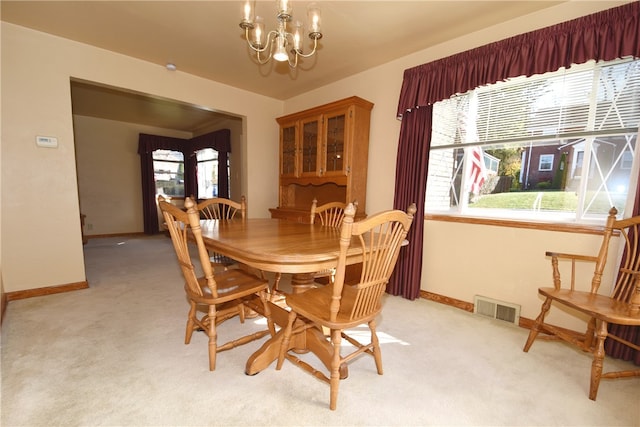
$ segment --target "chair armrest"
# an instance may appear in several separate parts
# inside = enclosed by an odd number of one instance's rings
[[[550,256],[552,265],[553,275],[553,280],[555,289],[561,289],[561,277],[558,265],[558,260],[560,259],[571,260],[571,274],[570,278],[571,284],[571,290],[574,290],[575,286],[575,266],[577,261],[598,262],[598,257],[596,256],[582,255],[547,251],[545,256]]]
[[[556,252],[546,251],[546,256],[554,257],[560,259],[568,259],[584,261],[589,261],[596,262],[599,258],[596,256],[589,256],[587,255],[573,254]]]

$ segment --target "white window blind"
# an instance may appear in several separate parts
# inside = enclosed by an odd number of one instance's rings
[[[598,64],[592,62],[554,72],[528,78],[520,77],[478,88],[465,94],[458,95],[434,105],[432,147],[444,147],[459,144],[469,143],[485,145],[505,142],[557,140],[563,138],[576,138],[591,135],[612,135],[636,132],[640,121],[640,61],[627,60],[614,63]],[[475,123],[476,135],[466,135],[469,117],[476,117]],[[470,102],[472,91],[478,102]],[[477,111],[469,111],[473,106],[477,104]]]

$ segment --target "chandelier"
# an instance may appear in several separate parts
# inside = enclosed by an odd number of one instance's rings
[[[276,0],[277,8],[277,29],[266,32],[263,18],[254,15],[255,11],[255,1],[245,1],[243,18],[239,25],[245,32],[245,37],[250,48],[256,53],[256,57],[259,64],[265,64],[272,58],[280,62],[288,61],[290,68],[296,68],[299,57],[307,58],[315,54],[318,41],[323,36],[320,30],[320,10],[315,3],[310,3],[307,9],[308,17],[308,36],[313,42],[313,48],[310,52],[305,54],[302,48],[305,30],[303,23],[299,21],[293,21],[291,1],[287,0]]]

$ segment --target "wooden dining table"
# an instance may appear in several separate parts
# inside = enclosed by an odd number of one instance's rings
[[[286,220],[271,218],[251,218],[243,220],[202,220],[201,225],[204,242],[209,249],[262,271],[292,274],[292,292],[303,292],[314,285],[313,277],[315,272],[336,267],[340,249],[339,244],[340,230],[332,227],[324,227],[318,224],[304,224]],[[320,329],[311,328],[291,338],[290,348],[300,353],[312,351],[325,366],[330,367],[331,361],[331,347]],[[270,365],[278,356],[283,333],[282,327],[276,334],[265,342],[247,361],[245,373],[249,375],[256,374]],[[280,326],[286,325],[288,312],[282,305],[270,302],[271,314],[274,322]],[[358,246],[353,244],[347,255],[347,264],[355,264],[362,261],[362,254]],[[346,365],[341,368],[341,378],[347,377],[347,369]]]

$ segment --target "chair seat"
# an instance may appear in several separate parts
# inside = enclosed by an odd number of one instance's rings
[[[342,295],[340,309],[334,323],[330,319],[330,313],[328,309],[330,305],[333,291],[333,285],[329,285],[308,290],[301,294],[295,294],[287,295],[286,302],[289,307],[304,317],[312,321],[323,325],[329,328],[334,328],[343,329],[353,327],[362,324],[375,317],[381,312],[382,306],[380,305],[367,316],[354,318],[350,318],[350,314],[355,304],[355,298],[357,294],[354,288],[345,284]]]
[[[611,323],[627,325],[640,325],[640,310],[633,313],[631,304],[616,300],[610,297],[589,292],[564,289],[556,289],[553,287],[543,287],[538,289],[541,295],[548,297],[563,304],[585,313],[592,317]]]
[[[202,296],[196,294],[189,289],[185,288],[189,297],[199,303],[205,304],[210,303],[219,304],[250,295],[255,294],[268,288],[268,281],[257,277],[240,269],[230,269],[216,274],[215,278],[217,285],[218,298],[214,298],[209,287],[207,286],[206,277],[201,277],[197,279],[203,294]]]

